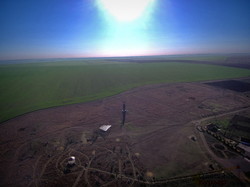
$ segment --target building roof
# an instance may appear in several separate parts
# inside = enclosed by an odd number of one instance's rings
[[[102,125],[102,126],[98,128],[101,130],[106,131],[110,129],[111,125]]]
[[[69,161],[71,161],[75,160],[75,157],[73,156],[72,155],[69,159]]]

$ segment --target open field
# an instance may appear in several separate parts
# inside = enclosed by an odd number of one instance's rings
[[[0,122],[4,121],[19,115],[36,110],[50,107],[82,102],[90,101],[114,95],[138,86],[160,83],[181,82],[187,82],[233,78],[250,76],[250,70],[204,64],[176,63],[144,63],[118,62],[105,60],[95,59],[94,60],[62,61],[54,62],[32,63],[10,64],[12,65],[4,64],[0,65]]]
[[[1,186],[13,186],[17,184],[21,186],[94,186],[98,185],[115,186],[141,185],[145,184],[158,185],[182,186],[208,183],[223,184],[227,186],[241,186],[239,182],[228,173],[226,168],[221,167],[207,152],[202,143],[194,124],[209,118],[213,119],[215,115],[243,110],[249,110],[250,100],[242,93],[216,87],[201,83],[172,83],[170,84],[150,85],[133,89],[115,96],[90,102],[46,109],[26,114],[2,123],[0,134],[1,143],[0,168]],[[99,137],[94,144],[87,143],[87,139],[96,128],[108,123],[112,125],[109,135],[104,139]],[[67,158],[72,155],[76,157],[76,166],[68,173],[64,173],[67,162]],[[128,112],[127,114],[125,126],[120,128],[122,102],[126,102]],[[237,168],[230,164],[228,168]],[[241,156],[233,155],[240,160]],[[189,137],[196,137],[195,141]]]
[[[113,61],[127,62],[144,63],[154,63],[179,62],[186,63],[199,64],[220,65],[231,67],[235,67],[242,68],[250,69],[250,56],[249,54],[241,55],[228,55],[224,54],[226,55],[177,55],[157,56],[144,56],[146,57],[141,56],[135,57],[121,57],[117,58],[115,57],[111,58],[107,58],[106,60]]]

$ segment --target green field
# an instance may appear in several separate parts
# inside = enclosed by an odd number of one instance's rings
[[[0,122],[31,111],[49,107],[88,101],[94,100],[117,94],[126,90],[139,86],[150,84],[170,82],[184,82],[241,77],[250,76],[250,70],[211,65],[180,63],[141,63],[109,62],[98,60],[88,62],[86,61],[29,63],[5,65],[0,65]]]

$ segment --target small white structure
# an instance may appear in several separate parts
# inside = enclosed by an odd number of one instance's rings
[[[68,161],[69,166],[70,165],[74,165],[75,163],[75,157],[73,156],[71,156]]]
[[[110,129],[111,125],[102,125],[99,129],[106,132],[107,131]]]

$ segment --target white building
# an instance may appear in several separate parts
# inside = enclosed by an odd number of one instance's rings
[[[76,157],[72,156],[68,159],[68,164],[70,165],[74,165],[75,163],[75,158]]]
[[[111,128],[111,125],[102,125],[99,129],[106,132],[107,131]]]

